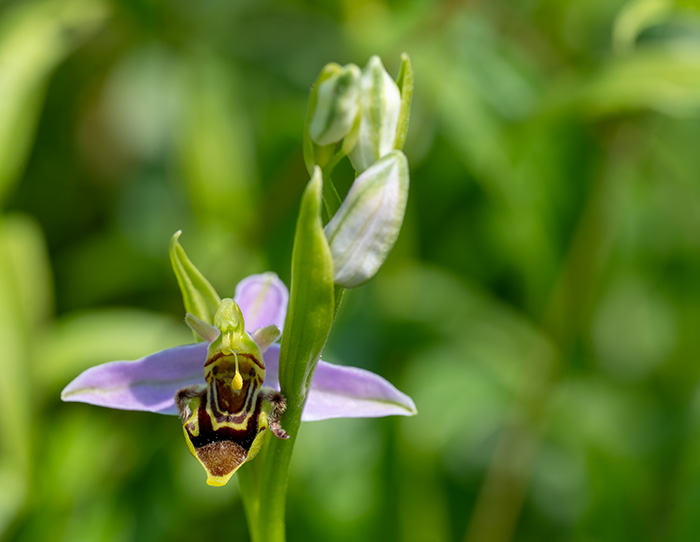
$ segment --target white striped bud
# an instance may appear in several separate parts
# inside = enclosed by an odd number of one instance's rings
[[[355,170],[361,172],[365,170],[379,159],[394,149],[396,141],[397,128],[401,106],[401,96],[398,86],[385,70],[378,56],[372,56],[363,71],[360,81],[360,94],[361,116],[358,139],[349,156]]]
[[[317,102],[309,128],[309,134],[315,143],[319,145],[326,145],[340,141],[347,135],[353,126],[359,110],[359,89],[361,72],[357,66],[352,63],[344,67],[337,67],[338,71],[319,84],[317,92]]]
[[[409,173],[407,159],[401,151],[391,151],[367,169],[355,180],[339,210],[325,228],[333,259],[335,283],[348,289],[362,285],[373,277],[386,259],[398,236],[405,212],[409,183]]]

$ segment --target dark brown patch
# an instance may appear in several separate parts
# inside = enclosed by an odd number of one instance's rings
[[[229,440],[225,440],[211,443],[196,449],[197,456],[206,468],[213,476],[220,477],[224,476],[236,470],[245,460],[247,456],[247,451],[237,444]]]
[[[254,355],[247,353],[240,353],[236,354],[241,358],[247,359],[250,363],[255,365],[264,370],[264,362],[262,359],[258,360]],[[216,361],[225,356],[222,351],[217,352],[210,358],[205,361],[204,368]]]
[[[250,363],[255,365],[264,370],[265,369],[264,362],[262,359],[257,359],[254,355],[246,353],[242,353],[238,356],[245,358],[250,361]]]
[[[217,388],[217,405],[212,403],[212,410],[221,415],[226,416],[247,410],[246,404],[246,400],[249,394],[249,389],[251,384],[251,380],[245,380],[241,389],[237,392],[233,390],[230,380],[223,380],[215,379],[215,384]]]
[[[212,357],[207,359],[205,362],[204,367],[206,367],[217,360],[223,357],[223,353],[219,351],[215,353]]]
[[[198,450],[212,443],[230,441],[238,445],[247,452],[250,448],[259,431],[259,421],[262,399],[257,396],[258,399],[252,411],[245,428],[236,429],[231,427],[224,426],[214,430],[211,417],[205,409],[200,407],[198,415],[199,436],[194,436],[188,431],[188,436],[194,448]],[[221,421],[231,421],[232,417],[224,417]],[[247,418],[248,412],[243,412],[243,419]]]

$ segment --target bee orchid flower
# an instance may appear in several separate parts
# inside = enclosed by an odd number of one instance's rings
[[[275,340],[283,330],[288,300],[287,288],[274,272],[249,276],[237,285],[234,298],[221,300],[212,325],[190,314],[185,318],[188,324],[204,341],[167,349],[133,361],[113,361],[87,369],[66,386],[61,395],[63,401],[75,401],[111,408],[181,416],[188,448],[206,469],[209,485],[224,485],[241,465],[254,457],[260,447],[264,431],[268,429],[279,438],[287,437],[278,419],[284,408],[284,399],[279,390],[278,371],[280,348]],[[376,417],[394,415],[413,415],[416,411],[413,401],[383,378],[369,371],[320,361],[313,378],[302,415],[302,422],[344,417]]]

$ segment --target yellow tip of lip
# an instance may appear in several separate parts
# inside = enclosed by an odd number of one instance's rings
[[[221,487],[227,484],[231,477],[233,472],[229,474],[222,476],[215,476],[208,473],[207,485],[215,487]]]

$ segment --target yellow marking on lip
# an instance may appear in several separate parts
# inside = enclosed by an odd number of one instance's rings
[[[239,364],[238,355],[234,353],[235,361],[235,376],[231,381],[231,385],[234,391],[240,391],[243,386],[243,380],[239,370]]]

